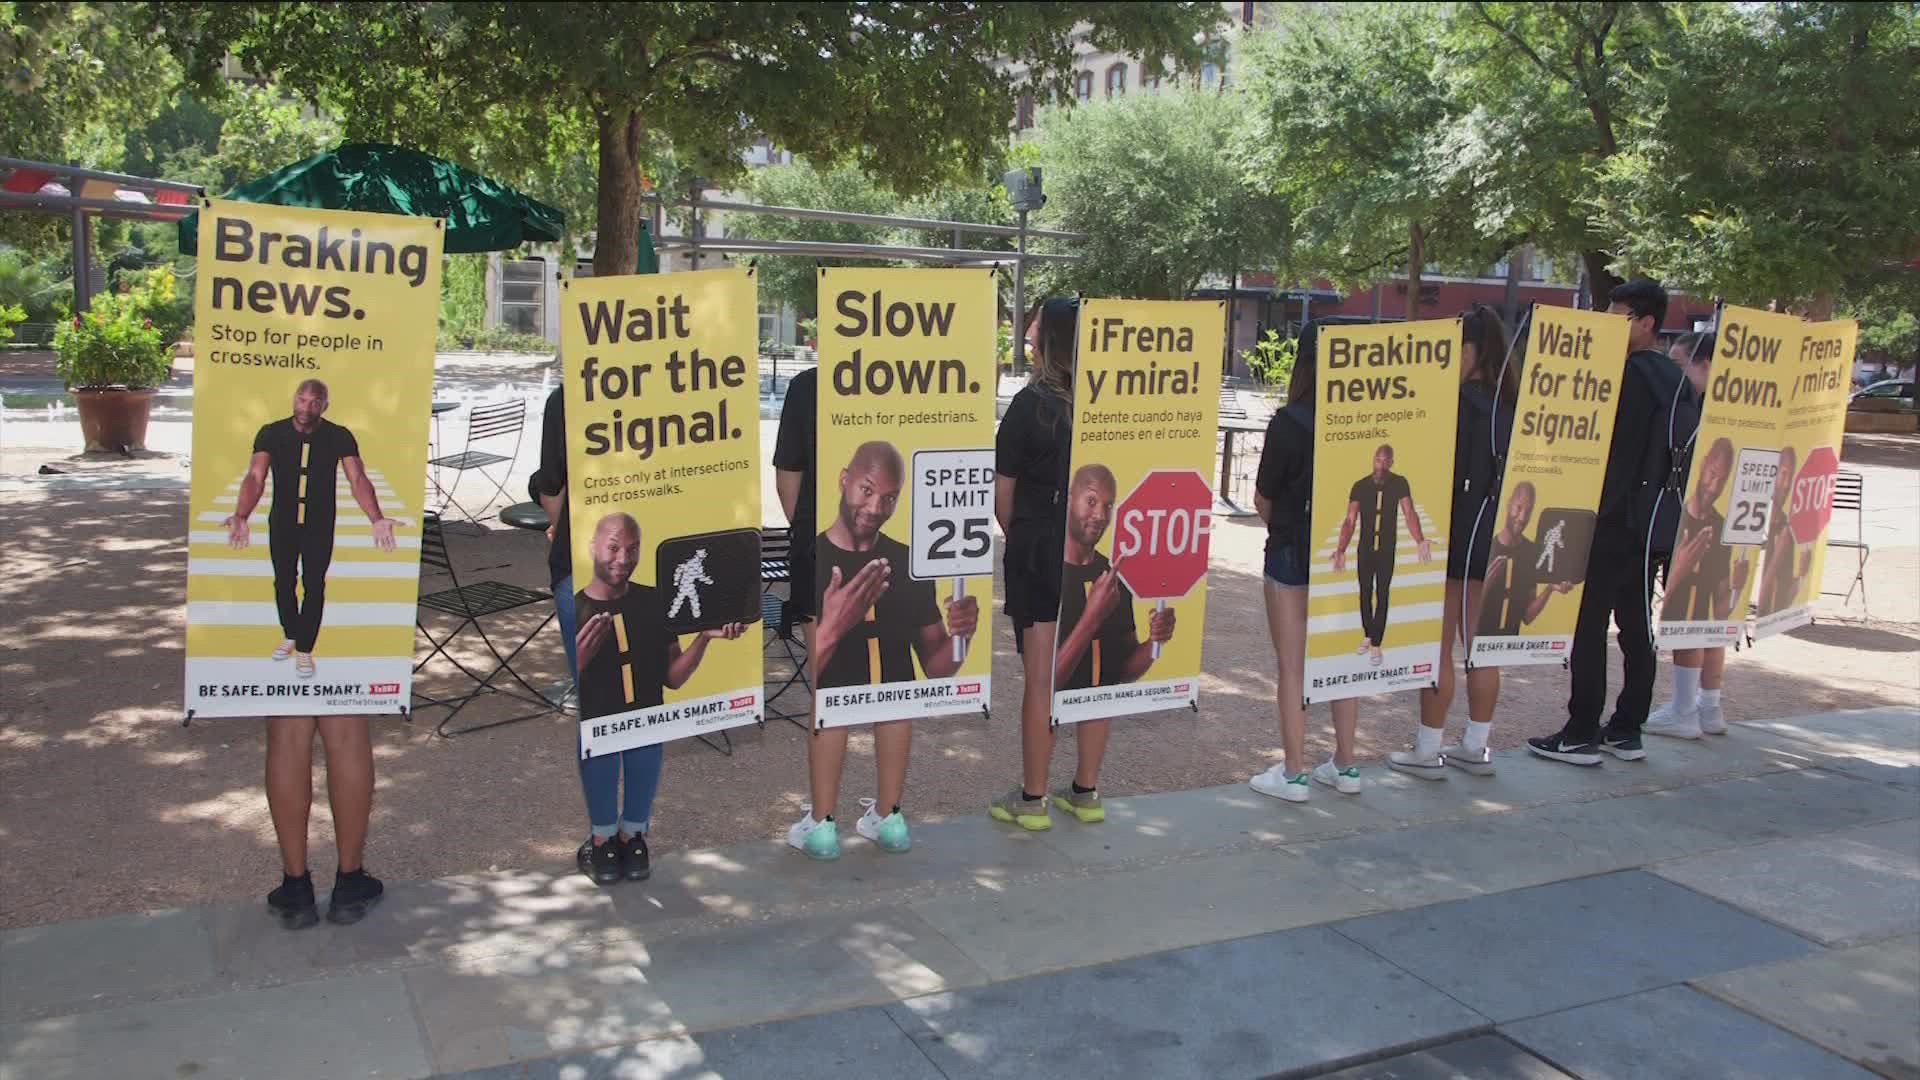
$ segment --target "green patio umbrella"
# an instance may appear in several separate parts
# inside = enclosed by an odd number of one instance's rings
[[[511,249],[530,242],[559,242],[565,222],[563,213],[505,185],[440,158],[405,148],[373,143],[349,143],[236,187],[226,198],[247,202],[445,218],[445,253],[474,253]],[[197,212],[179,221],[179,243],[182,254],[197,253]]]

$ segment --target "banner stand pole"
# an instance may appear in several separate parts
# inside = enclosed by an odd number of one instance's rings
[[[197,711],[193,709],[188,709],[182,723],[183,728],[189,727]]]
[[[967,642],[965,638],[957,636],[952,639],[952,649],[953,659],[957,664],[965,660]],[[951,601],[958,604],[965,596],[965,577],[953,577],[951,591]]]

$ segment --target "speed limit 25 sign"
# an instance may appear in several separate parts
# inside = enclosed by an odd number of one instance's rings
[[[1755,545],[1764,543],[1768,535],[1768,519],[1771,510],[1779,452],[1773,449],[1745,447],[1738,452],[1726,514],[1720,537],[1721,543],[1729,545]]]
[[[993,572],[991,524],[994,498],[994,452],[990,449],[922,450],[912,454],[911,578],[921,580],[989,575]]]

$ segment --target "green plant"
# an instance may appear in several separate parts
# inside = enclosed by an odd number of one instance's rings
[[[0,305],[0,345],[4,345],[12,341],[13,335],[13,326],[25,320],[26,314],[24,308],[18,305]]]
[[[485,277],[487,266],[486,255],[461,255],[444,256],[440,308],[440,328],[459,337],[473,336],[483,328],[485,312]]]
[[[141,270],[124,272],[120,280],[127,286],[123,294],[136,317],[150,321],[152,326],[159,334],[162,345],[170,345],[179,340],[192,323],[193,312],[192,297],[181,291],[172,267],[163,265]]]
[[[435,345],[442,351],[462,351],[541,354],[552,355],[557,347],[543,337],[524,333],[502,326],[474,327],[457,331],[442,326]]]
[[[814,343],[817,338],[817,317],[808,317],[797,320],[796,326],[801,343]]]
[[[1297,339],[1282,338],[1277,330],[1269,328],[1265,331],[1252,349],[1242,350],[1240,357],[1252,375],[1270,392],[1285,387],[1291,377],[1297,354]]]
[[[151,319],[139,313],[127,295],[105,294],[94,299],[92,309],[67,321],[55,333],[56,369],[69,388],[98,389],[122,387],[132,389],[153,387],[164,381],[170,373],[169,348]]]

